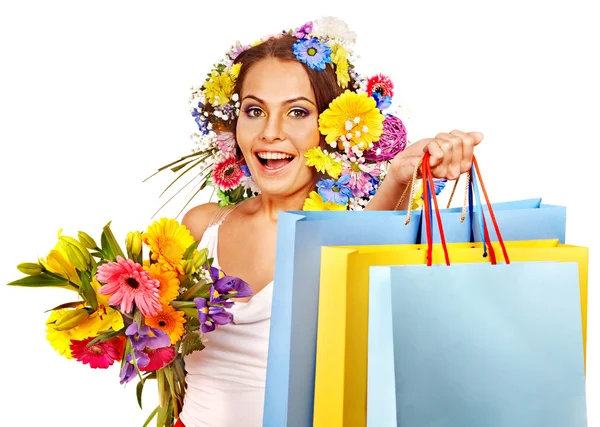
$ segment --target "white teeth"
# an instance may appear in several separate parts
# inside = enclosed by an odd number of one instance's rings
[[[259,152],[258,151],[257,156],[262,159],[287,159],[289,158],[293,160],[294,156],[284,153],[274,152]]]

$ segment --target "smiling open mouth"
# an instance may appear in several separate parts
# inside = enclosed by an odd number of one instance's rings
[[[281,169],[289,164],[293,159],[294,161],[294,156],[286,153],[274,152],[257,152],[256,155],[260,163],[267,169],[272,170],[276,170]]]

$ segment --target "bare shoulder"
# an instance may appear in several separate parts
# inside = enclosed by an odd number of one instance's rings
[[[217,213],[221,209],[217,203],[207,203],[205,204],[199,205],[187,211],[182,220],[182,224],[189,229],[195,240],[199,241],[202,237],[211,220]]]

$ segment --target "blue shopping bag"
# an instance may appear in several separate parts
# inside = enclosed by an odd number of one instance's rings
[[[577,262],[518,262],[509,264],[476,263],[424,266],[413,265],[371,268],[369,307],[367,421],[369,427],[403,426],[470,427],[526,426],[531,427],[583,427],[587,425]]]
[[[410,223],[405,225],[407,211],[373,211],[351,212],[304,211],[279,213],[278,233],[269,345],[263,427],[311,427],[313,419],[315,359],[316,355],[317,322],[321,251],[321,246],[344,245],[410,244],[416,243],[420,222],[420,212],[415,212]]]
[[[558,239],[560,243],[565,243],[566,225],[566,207],[562,206],[543,204],[541,197],[521,200],[496,203],[492,204],[492,208],[496,216],[504,240],[535,240]],[[465,221],[460,221],[463,209],[459,207],[440,210],[446,241],[450,243],[473,242],[479,242],[483,241],[480,231],[480,222],[477,216],[473,214],[472,204],[466,211]],[[425,221],[422,221],[419,239],[419,243],[426,243]],[[439,231],[434,227],[433,231],[433,239],[434,243],[440,243]],[[495,230],[490,229],[490,241],[498,241]],[[486,205],[482,207],[487,215],[489,211]]]

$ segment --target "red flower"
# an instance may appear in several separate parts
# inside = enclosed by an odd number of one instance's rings
[[[72,340],[70,346],[73,358],[85,364],[89,364],[91,368],[95,368],[105,369],[112,365],[115,361],[121,361],[123,355],[125,344],[125,337],[119,336],[112,339],[94,344],[89,346],[87,344],[95,338],[89,337],[83,340]]]
[[[227,156],[217,164],[212,174],[212,180],[217,187],[223,191],[226,191],[234,188],[240,185],[242,178],[244,174],[236,160],[233,156]]]
[[[388,96],[393,98],[393,90],[394,86],[392,82],[389,77],[381,74],[378,74],[368,79],[367,84],[367,92],[369,96],[373,96],[373,93],[378,93],[382,98]]]

